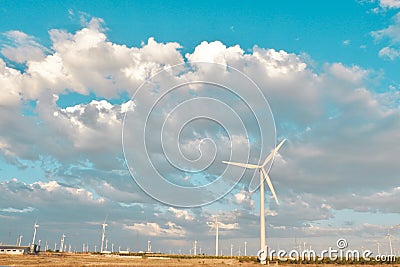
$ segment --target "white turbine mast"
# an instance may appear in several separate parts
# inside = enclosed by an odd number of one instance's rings
[[[388,234],[387,235],[389,242],[390,251],[390,255],[393,255],[392,238],[391,240],[392,234],[391,236],[390,232],[388,228]]]
[[[64,233],[63,233],[61,237],[60,247],[59,252],[63,252],[64,248],[64,244],[65,238],[66,237]]]
[[[392,235],[390,233],[390,229],[400,228],[400,224],[396,225],[395,225],[388,228],[388,232],[387,236],[389,240],[390,254],[390,255],[394,255],[393,252],[392,239]]]
[[[104,245],[105,234],[106,228],[108,225],[106,222],[108,215],[105,218],[105,219],[102,225],[102,231],[101,246],[100,252],[103,253],[103,249]]]
[[[34,232],[33,236],[32,245],[36,244],[35,243],[35,241],[37,230],[37,229],[39,226],[36,221],[34,224]]]
[[[218,213],[216,216],[215,226],[216,230],[215,250],[215,256],[218,256],[219,239],[219,228],[218,217]]]
[[[19,235],[18,246],[21,246],[21,242],[22,242],[23,235]]]
[[[265,234],[265,216],[264,197],[265,199],[264,192],[264,181],[265,179],[275,200],[276,204],[280,205],[279,204],[274,188],[266,170],[265,169],[266,164],[272,159],[273,159],[275,155],[287,139],[283,139],[280,143],[275,149],[273,149],[271,153],[267,156],[262,165],[258,165],[243,163],[231,162],[223,161],[223,163],[240,167],[251,169],[258,169],[260,173],[260,249],[264,251],[266,242],[265,244],[266,239]],[[266,262],[262,260],[261,264],[266,264]]]
[[[218,211],[217,214],[215,216],[215,223],[210,222],[206,223],[210,226],[211,226],[210,231],[214,228],[215,228],[215,256],[218,256],[219,254],[219,228],[218,215]]]

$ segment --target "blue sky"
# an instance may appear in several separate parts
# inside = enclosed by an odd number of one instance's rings
[[[397,163],[399,132],[400,6],[399,0],[344,1],[255,1],[251,3],[212,1],[191,2],[123,1],[103,1],[99,3],[76,1],[0,1],[0,190],[2,194],[0,208],[0,242],[15,240],[19,233],[29,237],[34,220],[40,221],[39,237],[51,243],[58,242],[63,231],[74,239],[68,241],[80,249],[82,242],[99,243],[100,224],[108,213],[110,241],[143,250],[150,238],[158,251],[187,250],[196,239],[205,247],[214,244],[209,225],[218,209],[224,227],[221,244],[227,253],[231,243],[238,246],[247,240],[254,255],[258,247],[258,193],[250,194],[246,184],[254,173],[248,171],[233,191],[217,202],[200,208],[182,209],[169,207],[147,196],[131,178],[122,153],[121,136],[124,111],[132,115],[130,133],[134,135],[146,116],[140,110],[153,95],[144,90],[131,102],[130,97],[144,81],[164,68],[185,62],[187,66],[203,61],[229,65],[241,71],[254,81],[268,101],[275,120],[278,141],[288,137],[271,170],[271,178],[282,204],[278,208],[267,193],[267,240],[273,245],[292,247],[295,238],[322,248],[338,235],[344,236],[355,245],[382,242],[389,226],[399,224],[399,209],[396,203],[400,195]],[[206,172],[191,177],[186,173],[177,175],[162,161],[156,139],[158,116],[150,126],[149,156],[159,171],[184,184],[209,181],[220,175],[224,168],[219,162],[229,156],[226,144],[228,135],[209,121],[199,121],[186,128],[179,140],[184,154],[193,160],[202,155],[198,150],[217,151],[215,161]],[[265,147],[259,148],[258,129],[245,107],[232,94],[205,87],[200,90],[184,88],[161,103],[174,105],[195,96],[206,96],[226,103],[237,111],[250,133],[249,162],[261,161],[257,154],[268,152],[270,139],[264,136]],[[245,89],[248,81],[233,79],[226,84],[238,87],[256,113],[268,110],[256,91]],[[207,109],[233,130],[230,145],[246,143],[246,138],[221,110],[209,104]],[[219,81],[222,75],[184,69],[182,77]],[[176,77],[163,74],[157,78],[160,83],[172,82]],[[199,109],[187,109],[185,116],[196,116]],[[214,137],[214,145],[198,140]],[[134,245],[126,240],[125,235],[133,240],[140,236]],[[400,245],[394,228],[395,247]],[[239,177],[240,173],[234,170],[230,174]],[[135,159],[144,160],[141,153]]]

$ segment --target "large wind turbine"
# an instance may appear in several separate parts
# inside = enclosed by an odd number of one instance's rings
[[[265,243],[266,239],[265,234],[265,219],[264,196],[264,181],[265,179],[277,204],[280,205],[278,200],[274,189],[271,181],[265,168],[266,164],[272,159],[283,144],[287,140],[285,139],[280,142],[280,143],[267,157],[264,161],[262,165],[258,165],[242,163],[232,162],[223,161],[223,163],[240,167],[251,169],[258,169],[260,173],[260,249],[263,250],[265,249]],[[264,264],[266,263],[262,262]]]

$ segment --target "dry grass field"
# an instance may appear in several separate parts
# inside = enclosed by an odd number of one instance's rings
[[[195,258],[191,259],[163,258],[158,257],[154,258],[129,257],[127,256],[114,256],[79,254],[44,254],[40,255],[0,255],[0,266],[147,266],[172,266],[176,267],[181,266],[183,267],[196,266],[258,266],[255,262],[241,263],[236,259],[207,259]]]
[[[152,258],[148,258],[108,255],[72,254],[43,254],[39,255],[0,255],[0,266],[84,266],[140,266],[147,267],[151,266],[174,267],[183,266],[181,267],[200,266],[244,266],[261,266],[254,261],[242,262],[237,259],[232,259],[228,258],[220,259],[190,258],[164,258],[158,257]],[[299,265],[295,264],[285,265],[288,266],[295,266],[312,267],[327,266],[336,267],[342,265],[330,264],[307,264]],[[400,264],[390,264],[382,266],[400,267]],[[356,267],[365,267],[369,265],[350,265]],[[278,264],[282,266],[284,264]]]

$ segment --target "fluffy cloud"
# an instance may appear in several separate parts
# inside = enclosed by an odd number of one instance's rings
[[[400,56],[400,51],[396,49],[389,47],[383,47],[379,52],[379,56],[383,58],[390,59],[388,60],[393,60]]]
[[[193,221],[194,219],[194,217],[190,215],[188,211],[187,210],[183,210],[172,208],[174,207],[170,207],[169,206],[168,211],[170,211],[178,218],[182,218],[188,221]]]
[[[254,206],[254,201],[252,198],[251,194],[247,191],[243,189],[241,191],[235,194],[234,193],[234,198],[237,204],[242,205],[240,206],[246,207],[252,209]]]
[[[379,3],[382,8],[394,8],[392,9],[400,8],[400,1],[398,0],[380,0],[380,2]]]
[[[388,26],[388,27],[383,29],[371,32],[372,37],[377,41],[380,42],[384,41],[388,41],[389,45],[383,48],[379,51],[379,56],[386,59],[392,60],[396,59],[399,55],[400,47],[400,13],[397,13],[393,18],[393,24]],[[397,6],[400,2],[396,1],[388,1],[393,5],[388,7],[400,7],[400,6]]]
[[[20,31],[9,31],[3,34],[8,40],[8,44],[3,45],[2,49],[0,51],[6,58],[17,63],[25,63],[29,61],[40,61],[44,59],[46,51],[47,53],[50,50],[36,42],[34,37],[28,35]]]
[[[139,232],[146,233],[150,236],[165,237],[184,237],[186,233],[186,232],[182,227],[178,226],[174,223],[170,222],[167,222],[163,227],[156,223],[152,223],[148,222],[147,223],[143,223],[135,224],[131,226],[125,226],[126,229]]]

